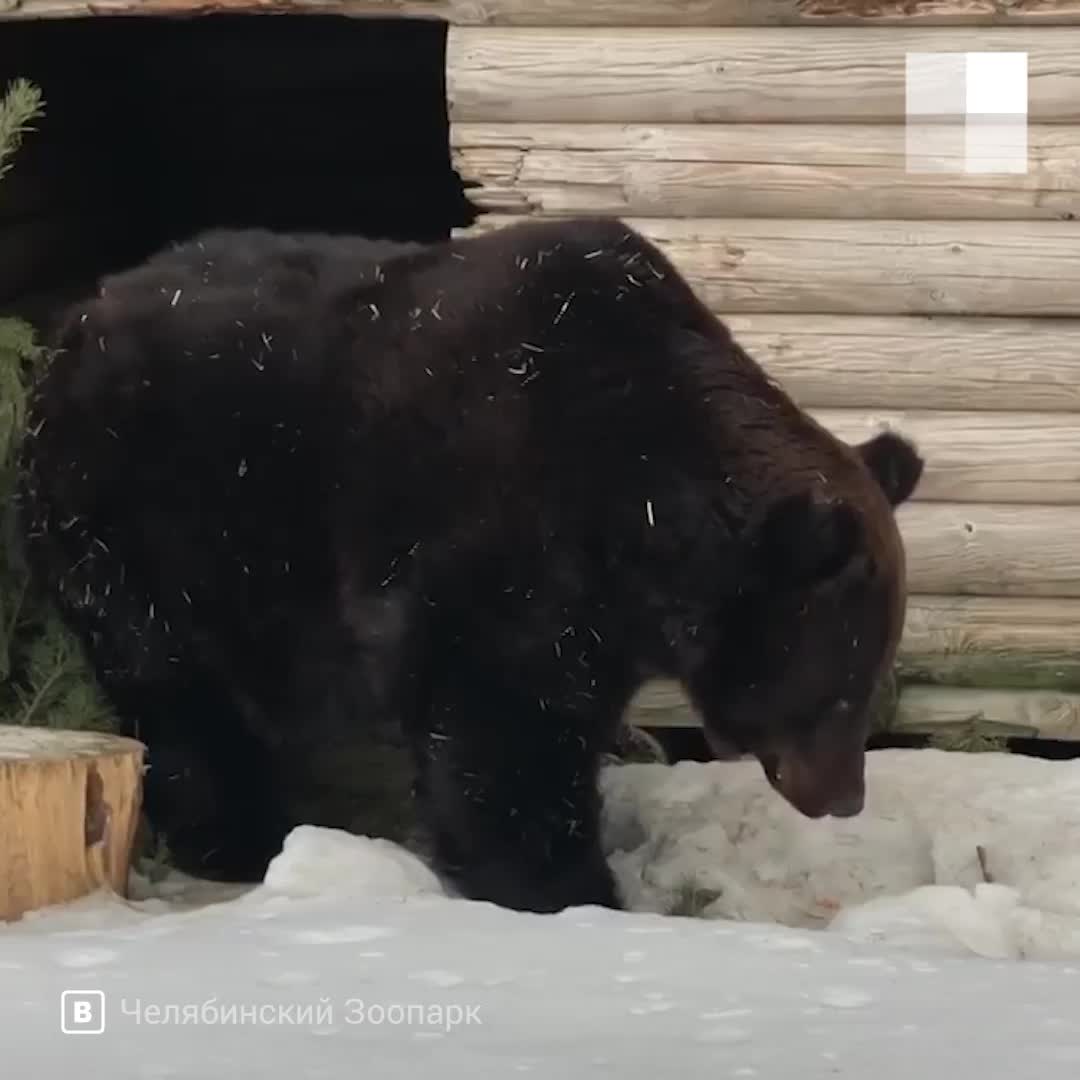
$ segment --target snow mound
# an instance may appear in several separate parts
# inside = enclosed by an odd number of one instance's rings
[[[996,959],[1044,959],[1080,956],[1080,762],[1052,762],[1012,755],[889,750],[868,754],[866,810],[856,819],[809,821],[772,793],[755,762],[683,762],[674,766],[626,765],[604,771],[605,841],[612,864],[632,909],[832,930],[856,940],[900,943],[970,952]]]
[[[286,837],[282,852],[269,864],[264,881],[265,888],[292,897],[336,895],[341,897],[405,899],[412,896],[448,894],[438,876],[420,859],[400,846],[384,839],[355,835],[342,830],[300,825]]]

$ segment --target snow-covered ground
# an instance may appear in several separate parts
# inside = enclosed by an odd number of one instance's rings
[[[1052,763],[1002,755],[949,755],[926,750],[870,754],[867,811],[856,820],[809,822],[782,805],[752,763],[621,766],[605,774],[611,858],[636,910],[628,913],[579,908],[553,916],[526,915],[449,897],[425,866],[392,845],[326,830],[298,828],[258,889],[231,890],[174,877],[154,886],[140,879],[132,902],[95,896],[0,928],[0,1065],[4,1076],[59,1075],[61,1067],[111,1078],[413,1077],[427,1067],[441,1077],[729,1077],[953,1080],[967,1069],[984,1079],[1080,1077],[1080,763]],[[64,990],[67,1023],[94,1029],[104,1000],[104,1032],[62,1033]],[[670,915],[693,909],[702,919]]]

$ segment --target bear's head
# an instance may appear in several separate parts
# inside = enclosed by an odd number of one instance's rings
[[[825,485],[811,481],[767,500],[745,531],[739,563],[739,587],[706,631],[709,640],[683,678],[715,751],[722,747],[757,757],[773,787],[796,809],[810,818],[859,814],[864,804],[864,765],[872,698],[893,664],[906,614],[905,554],[893,511],[911,496],[922,474],[923,461],[912,445],[893,433],[883,433],[856,447],[840,444],[838,464]]]

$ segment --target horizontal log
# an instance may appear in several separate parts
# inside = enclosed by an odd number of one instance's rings
[[[639,27],[614,29],[451,27],[447,44],[447,92],[453,122],[664,123],[827,122],[901,123],[905,117],[906,53],[920,52],[1014,51],[1028,55],[1028,119],[1034,123],[1080,123],[1080,29],[1019,27],[979,29],[861,28],[816,29],[811,36],[801,28],[735,29],[658,29]]]
[[[906,664],[916,662],[919,658],[935,654],[1004,656],[1024,654],[1038,656],[1073,654],[1080,663],[1080,600],[1063,598],[937,595],[926,594],[909,596],[901,649]]]
[[[1080,740],[1080,694],[1057,691],[971,688],[909,685],[901,688],[886,730],[894,733],[942,735],[961,743],[965,727],[973,737],[1032,738]],[[642,688],[628,709],[626,719],[631,726],[648,729],[701,727],[701,719],[677,684],[664,680],[658,680]]]
[[[1031,319],[900,316],[764,315],[743,314],[723,317],[737,339],[806,408],[916,409],[1053,411],[1080,412],[1080,321],[1073,319]]]
[[[858,25],[986,26],[993,25],[1072,25],[1080,23],[1080,4],[1075,0],[979,0],[906,0],[678,0],[507,0],[0,0],[0,18],[65,17],[99,14],[171,14],[236,10],[318,12],[366,16],[438,17],[462,25],[555,26],[703,26]]]
[[[481,185],[468,191],[469,200],[482,210],[539,216],[591,214],[693,218],[725,217],[946,219],[1050,219],[1080,216],[1080,126],[1031,124],[1028,129],[1028,165],[1026,173],[977,173],[965,170],[963,138],[942,162],[932,161],[908,135],[904,125],[830,124],[713,124],[660,126],[601,124],[458,124],[451,128],[455,167],[462,177]],[[922,171],[939,163],[944,171]]]
[[[899,508],[898,519],[907,551],[908,583],[911,592],[950,595],[1080,597],[1080,507],[911,502]]]
[[[898,667],[900,681],[971,687],[1049,689],[1080,691],[1080,600],[1063,598],[917,595],[909,598]]]
[[[1080,694],[1046,691],[994,690],[936,686],[908,686],[901,691],[890,731],[898,733],[941,735],[959,747],[963,745],[962,729],[967,728],[972,737],[1037,738],[1064,740],[1080,740]]]
[[[824,409],[810,411],[827,429],[848,442],[860,442],[885,429],[894,430],[914,440],[926,460],[926,469],[914,496],[920,501],[966,503],[1026,503],[1059,506],[1080,504],[1080,418],[1068,413],[1003,413],[925,410],[901,412]]]
[[[1053,316],[1080,316],[1080,222],[1017,221],[951,222],[629,218],[625,221],[661,246],[709,307],[726,315],[746,313],[921,314]],[[522,220],[511,216],[488,214],[460,234],[483,232]]]

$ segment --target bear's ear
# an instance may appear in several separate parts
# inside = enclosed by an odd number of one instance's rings
[[[831,500],[818,493],[804,491],[780,498],[767,509],[752,541],[757,568],[767,581],[792,587],[803,586],[832,577],[841,571],[857,553],[860,537],[860,521],[854,509],[841,499]]]
[[[895,508],[908,499],[914,491],[923,473],[924,461],[910,442],[895,433],[886,431],[855,447],[869,469],[877,480],[890,504]]]

